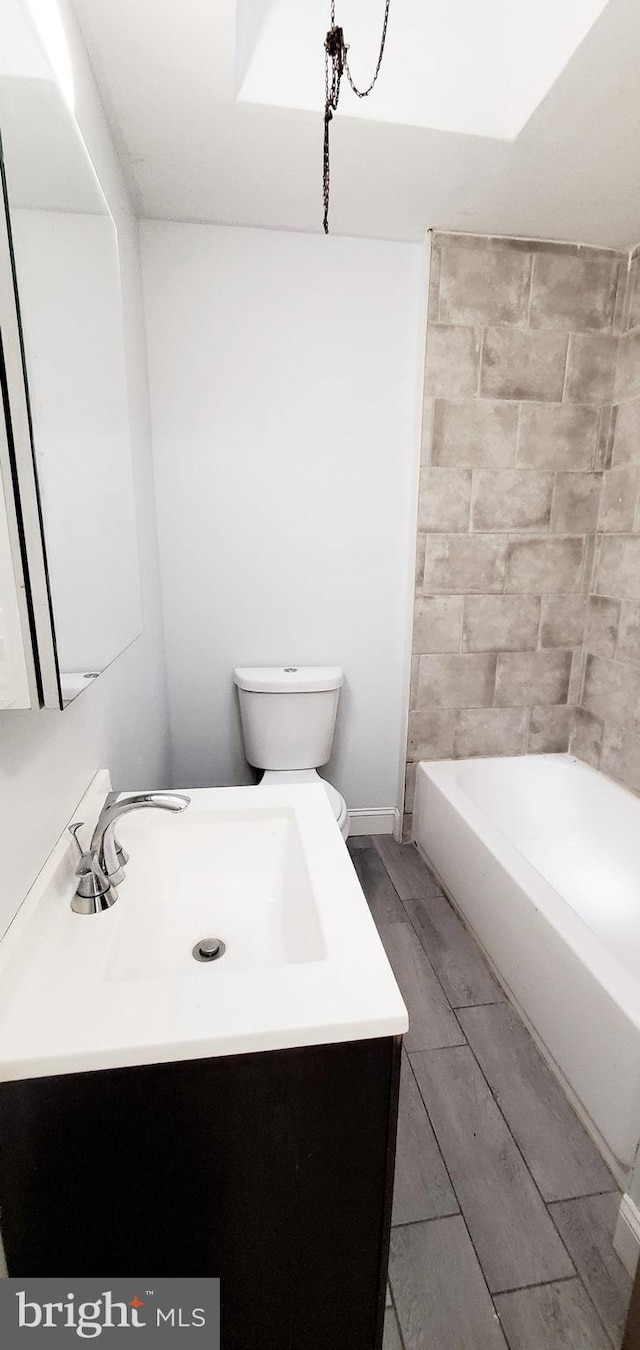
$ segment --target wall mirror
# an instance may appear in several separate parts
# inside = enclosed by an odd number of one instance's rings
[[[73,86],[62,27],[55,28],[54,6],[45,6],[49,29],[40,28],[35,0],[3,0],[0,9],[0,132],[2,140],[3,199],[0,208],[0,315],[5,425],[0,447],[4,514],[0,510],[0,624],[0,651],[5,650],[5,699],[2,703],[2,660],[0,656],[0,706],[64,707],[84,689],[136,638],[141,628],[138,558],[125,373],[117,231],[73,114]],[[23,641],[21,677],[15,674],[20,635]]]

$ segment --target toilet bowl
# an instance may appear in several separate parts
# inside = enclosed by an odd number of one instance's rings
[[[349,834],[349,822],[347,805],[343,797],[334,786],[320,776],[315,768],[306,770],[282,771],[266,770],[259,785],[281,785],[285,783],[317,782],[323,786],[343,837],[346,841]]]
[[[347,806],[339,791],[316,772],[330,759],[340,688],[344,679],[340,667],[289,667],[236,668],[233,681],[237,684],[246,758],[250,764],[263,771],[261,785],[309,782],[322,782],[344,840],[348,837],[349,825]]]

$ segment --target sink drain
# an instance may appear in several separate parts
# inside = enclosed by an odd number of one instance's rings
[[[226,950],[226,945],[220,938],[203,938],[196,943],[192,950],[193,957],[198,961],[205,963],[211,962],[218,959],[223,956]]]

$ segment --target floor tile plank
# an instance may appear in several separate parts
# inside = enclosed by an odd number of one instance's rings
[[[383,1342],[382,1350],[403,1350],[403,1349],[395,1313],[392,1308],[388,1308],[385,1315]]]
[[[426,900],[408,901],[405,907],[451,1005],[457,1007],[504,1001],[505,995],[491,973],[477,945],[444,896],[436,895]]]
[[[499,1292],[529,1284],[561,1279],[575,1271],[469,1047],[414,1054],[410,1060],[490,1291]]]
[[[380,925],[379,931],[381,939],[408,1009],[409,1017],[409,1029],[404,1039],[404,1046],[407,1051],[422,1050],[445,1046],[458,1046],[464,1044],[464,1037],[456,1018],[445,997],[422,947],[409,922]]]
[[[399,898],[375,849],[369,848],[357,849],[352,853],[352,861],[376,925],[407,921],[407,915]]]
[[[440,894],[440,887],[425,865],[414,844],[399,844],[391,835],[377,835],[372,838],[374,846],[379,854],[402,901],[429,897]]]
[[[570,1198],[613,1189],[615,1181],[512,1005],[504,1003],[460,1010],[459,1019],[508,1125],[545,1200],[550,1201]]]
[[[392,1231],[390,1273],[395,1304],[406,1350],[505,1350],[506,1344],[464,1222],[460,1215],[425,1223],[396,1228]]]
[[[631,1293],[631,1280],[613,1248],[612,1241],[620,1200],[620,1193],[615,1191],[609,1194],[561,1202],[550,1205],[549,1209],[614,1345],[619,1345],[622,1334]]]
[[[348,837],[347,843],[347,847],[350,853],[366,848],[373,847],[373,837],[369,835],[354,835]]]
[[[401,1074],[397,1148],[392,1221],[394,1225],[411,1223],[459,1213],[459,1207],[452,1187],[407,1056],[403,1055]]]
[[[510,1350],[610,1350],[610,1345],[593,1305],[579,1279],[572,1279],[555,1284],[550,1284],[496,1296],[495,1302]]]

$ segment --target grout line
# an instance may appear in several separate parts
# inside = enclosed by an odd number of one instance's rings
[[[594,1192],[586,1192],[575,1195],[546,1200],[545,1203],[547,1207],[563,1204],[564,1205],[588,1199],[601,1197],[607,1195],[615,1195],[621,1198],[623,1193],[620,1188],[615,1182],[615,1179],[612,1174],[613,1187],[609,1187],[603,1190],[599,1190]]]
[[[562,1276],[552,1280],[546,1280],[510,1287],[503,1290],[495,1291],[492,1297],[497,1298],[519,1292],[541,1288],[552,1285],[580,1281],[580,1277],[577,1273],[572,1275]]]
[[[427,1217],[414,1220],[404,1221],[400,1223],[392,1223],[391,1228],[395,1230],[414,1227],[429,1223],[436,1223],[444,1219],[463,1217],[459,1208],[458,1210],[451,1212],[427,1216]]]

